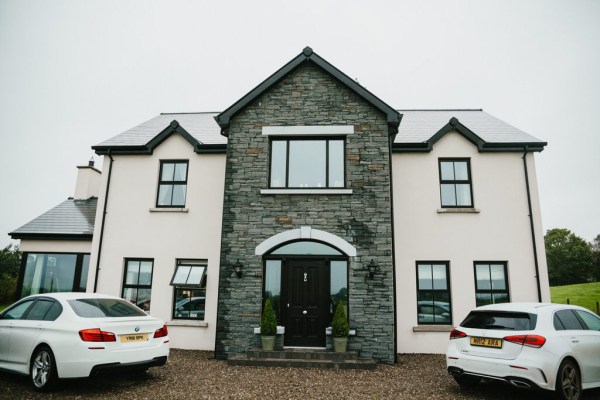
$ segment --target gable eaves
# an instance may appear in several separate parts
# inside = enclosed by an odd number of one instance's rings
[[[449,132],[456,132],[460,134],[476,146],[479,152],[507,152],[524,151],[541,152],[547,144],[546,142],[487,142],[464,125],[456,118],[454,117],[429,139],[427,141],[419,143],[393,143],[392,150],[396,152],[431,152],[433,149],[433,145],[437,142]]]
[[[310,47],[306,47],[301,53],[236,102],[231,106],[216,116],[215,119],[221,128],[221,134],[227,137],[229,124],[232,117],[253,101],[263,94],[303,63],[308,62],[312,62],[328,73],[386,115],[388,126],[388,132],[390,135],[397,134],[402,115],[355,81],[328,62],[316,54]]]
[[[144,145],[116,146],[92,146],[92,147],[98,155],[105,155],[109,154],[114,155],[152,155],[154,150],[158,146],[174,133],[181,135],[185,140],[193,146],[196,153],[200,153],[223,152],[222,146],[218,145],[205,145],[196,139],[180,125],[177,120],[173,120],[168,126]]]

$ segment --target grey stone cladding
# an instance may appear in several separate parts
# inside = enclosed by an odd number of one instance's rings
[[[394,302],[389,134],[385,115],[353,91],[311,62],[305,62],[235,115],[231,120],[228,132],[220,271],[219,294],[215,354],[218,359],[244,353],[249,348],[258,345],[260,339],[252,330],[259,325],[261,308],[263,259],[255,254],[255,248],[268,237],[289,230],[307,226],[337,235],[357,248],[357,256],[349,259],[349,324],[357,333],[349,338],[349,350],[357,351],[360,358],[369,358],[386,363],[394,363]],[[352,189],[352,194],[326,195],[261,194],[259,190],[268,188],[269,166],[269,137],[261,135],[262,126],[287,126],[318,125],[353,125],[355,133],[346,137],[346,188]],[[380,267],[373,279],[369,278],[366,267],[372,258]],[[244,265],[243,276],[238,278],[232,268],[238,260]]]

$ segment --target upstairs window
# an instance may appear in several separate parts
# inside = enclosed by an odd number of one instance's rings
[[[442,207],[457,208],[469,208],[473,207],[470,167],[469,159],[439,159],[441,205]]]
[[[345,167],[344,158],[345,140],[339,137],[330,139],[305,139],[301,138],[293,139],[273,139],[271,143],[270,188],[345,188]]]
[[[160,167],[159,184],[157,199],[157,207],[184,207],[186,199],[188,161],[161,161]]]

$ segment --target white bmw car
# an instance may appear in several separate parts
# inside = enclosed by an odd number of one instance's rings
[[[521,388],[538,388],[555,391],[560,399],[580,400],[583,389],[600,387],[600,318],[588,310],[577,306],[537,303],[505,303],[479,307],[470,312],[464,321],[452,331],[446,356],[448,371],[460,385],[468,386],[477,384],[483,378],[502,380]]]
[[[167,328],[164,322],[148,315],[137,307],[119,297],[87,293],[54,293],[25,297],[0,313],[0,369],[29,375],[35,390],[44,391],[52,387],[58,379],[86,377],[106,371],[119,369],[143,371],[150,367],[165,365],[169,354],[169,340]]]

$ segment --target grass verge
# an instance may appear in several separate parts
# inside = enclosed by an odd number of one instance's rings
[[[594,283],[579,284],[560,286],[550,287],[551,297],[553,303],[565,304],[569,303],[573,305],[578,305],[589,309],[594,312],[598,313],[597,302],[600,302],[600,282],[592,282]]]

